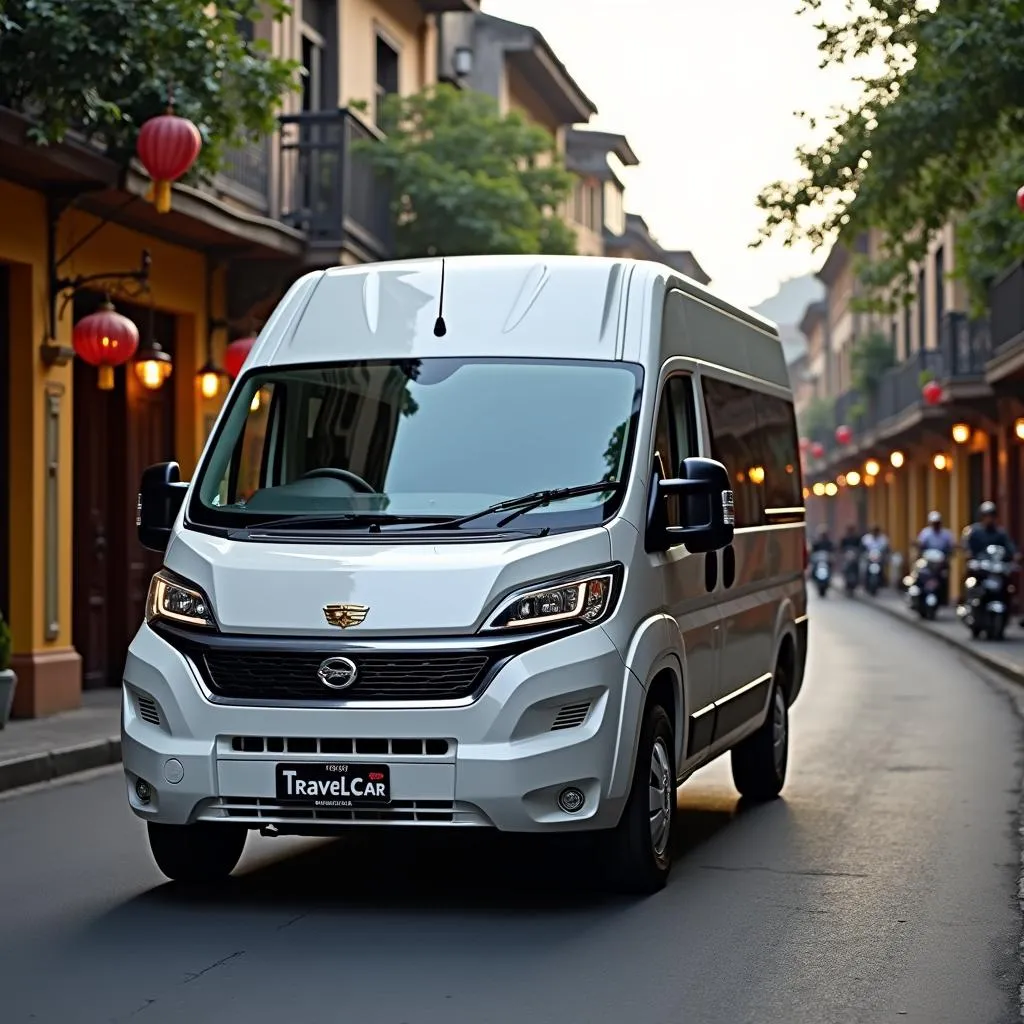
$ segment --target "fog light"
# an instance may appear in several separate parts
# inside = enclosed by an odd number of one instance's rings
[[[575,787],[567,787],[561,791],[558,797],[558,803],[560,808],[567,813],[573,814],[579,811],[583,808],[585,801],[585,795],[581,790]]]
[[[140,778],[136,781],[135,789],[138,799],[145,804],[150,802],[151,796],[151,788],[148,782]]]

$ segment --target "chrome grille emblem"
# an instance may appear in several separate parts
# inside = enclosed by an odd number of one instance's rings
[[[351,659],[344,657],[331,657],[323,661],[320,665],[317,672],[318,678],[326,687],[336,690],[345,690],[354,684],[358,677],[358,667]]]

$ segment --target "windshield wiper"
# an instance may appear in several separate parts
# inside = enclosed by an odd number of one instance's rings
[[[502,501],[472,513],[438,522],[423,524],[401,532],[414,532],[420,530],[454,529],[490,515],[507,511],[511,513],[500,520],[496,525],[499,529],[523,514],[555,502],[606,491],[616,492],[622,489],[623,481],[599,481],[594,483],[570,487],[545,490]]]
[[[371,532],[379,532],[382,525],[393,523],[421,522],[428,517],[421,516],[366,513],[328,513],[319,514],[303,514],[276,517],[245,527],[239,527],[228,532],[229,539],[246,539],[254,533],[262,530],[288,527],[321,526],[367,526]],[[443,517],[433,517],[434,520],[445,521]]]

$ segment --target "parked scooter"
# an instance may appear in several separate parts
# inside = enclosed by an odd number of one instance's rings
[[[844,553],[843,575],[844,583],[844,589],[847,596],[853,596],[860,581],[860,574],[859,557],[858,553],[854,550],[847,549]]]
[[[865,590],[871,596],[875,596],[880,588],[883,578],[882,552],[878,550],[872,550],[866,555],[865,574]]]
[[[968,627],[975,638],[984,633],[989,640],[1002,640],[1009,619],[1012,589],[1010,579],[1013,567],[1004,547],[990,544],[981,558],[969,560],[964,598],[958,609],[958,614]]]
[[[943,583],[948,567],[948,559],[945,552],[933,548],[924,550],[915,563],[912,573],[907,579],[907,591],[910,607],[924,619],[933,620],[942,601]]]
[[[829,553],[825,551],[817,551],[811,555],[811,575],[817,587],[820,597],[826,597],[831,584],[832,573],[831,558]]]

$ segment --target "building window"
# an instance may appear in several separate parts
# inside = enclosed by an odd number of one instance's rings
[[[325,101],[325,83],[324,79],[325,61],[325,46],[323,37],[309,25],[302,24],[302,64],[303,68],[302,89],[302,111],[306,113],[325,109],[328,105]]]
[[[918,348],[923,351],[927,346],[927,308],[926,297],[927,297],[925,268],[921,267],[918,271],[917,282],[917,316]]]
[[[903,359],[909,358],[914,350],[912,334],[912,320],[911,307],[908,301],[903,307],[903,326],[902,330],[903,342]]]
[[[944,304],[945,296],[945,281],[944,250],[941,246],[936,252],[934,258],[935,280],[935,306],[937,331],[941,332],[945,308]]]
[[[383,102],[388,95],[399,93],[399,51],[378,34],[376,38],[376,75],[375,120],[379,127],[382,119]]]
[[[604,183],[604,226],[608,231],[617,236],[621,236],[625,230],[625,215],[622,191],[615,182],[609,181]]]

